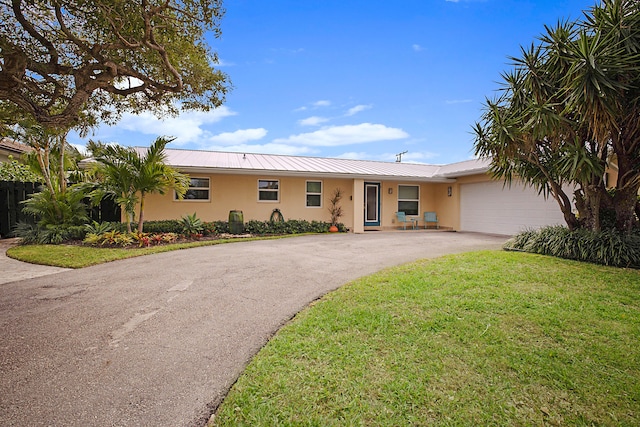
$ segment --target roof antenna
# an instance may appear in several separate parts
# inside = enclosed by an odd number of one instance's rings
[[[403,152],[396,154],[396,161],[397,163],[401,163],[402,159],[402,155],[403,155],[409,152],[407,151],[403,151]]]

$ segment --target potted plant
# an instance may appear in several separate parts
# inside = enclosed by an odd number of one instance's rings
[[[336,188],[333,192],[329,201],[329,205],[328,210],[331,216],[331,226],[329,229],[330,232],[337,232],[338,230],[337,224],[339,219],[343,214],[342,207],[340,206],[340,202],[343,196],[342,190],[340,188]]]

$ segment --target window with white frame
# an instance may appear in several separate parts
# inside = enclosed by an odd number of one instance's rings
[[[279,180],[258,180],[258,200],[261,201],[271,202],[275,202],[279,201]]]
[[[210,178],[191,177],[188,189],[184,196],[183,200],[188,201],[206,201],[210,200]],[[178,196],[174,191],[174,196],[175,200],[179,200]]]
[[[420,189],[418,185],[398,185],[398,211],[403,212],[407,215],[419,215],[419,197]]]
[[[306,181],[306,207],[322,207],[322,181]]]

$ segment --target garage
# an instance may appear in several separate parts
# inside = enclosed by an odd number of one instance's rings
[[[537,194],[535,190],[520,183],[514,183],[509,187],[504,187],[502,182],[490,181],[477,183],[461,184],[460,188],[461,230],[467,231],[511,235],[516,234],[524,230],[550,225],[565,224],[563,216],[557,203],[553,198],[545,199]]]

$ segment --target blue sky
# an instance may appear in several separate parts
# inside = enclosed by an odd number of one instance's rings
[[[544,24],[553,25],[560,19],[578,19],[596,0],[516,1],[496,0],[399,0],[395,2],[374,0],[228,0],[224,2],[227,12],[221,23],[222,38],[209,38],[212,49],[218,52],[221,69],[229,75],[234,87],[222,108],[206,113],[190,113],[162,121],[150,115],[126,115],[117,126],[102,126],[87,138],[133,146],[147,146],[158,136],[177,137],[170,147],[177,148],[395,161],[397,153],[407,151],[402,158],[403,162],[442,164],[466,160],[473,156],[472,124],[479,119],[484,98],[494,96],[502,72],[510,68],[508,57],[518,55],[520,46],[531,44],[544,30]],[[86,141],[72,134],[71,143],[84,145]]]

